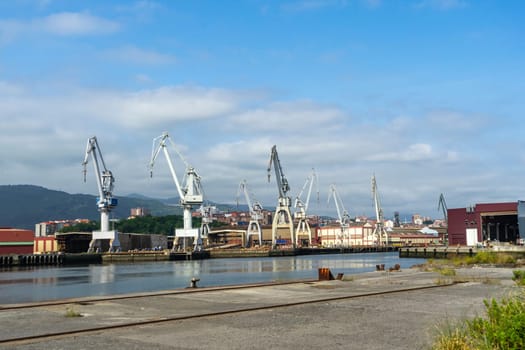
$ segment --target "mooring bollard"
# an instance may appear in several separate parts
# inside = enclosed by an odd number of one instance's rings
[[[194,277],[191,280],[190,287],[193,288],[197,288],[197,282],[201,280],[199,279],[198,279]]]
[[[333,274],[331,272],[329,268],[319,268],[318,271],[318,279],[319,281],[334,280]]]

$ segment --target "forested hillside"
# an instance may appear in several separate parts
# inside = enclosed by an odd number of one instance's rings
[[[22,228],[34,230],[35,224],[44,221],[54,220],[75,219],[80,218],[100,221],[100,213],[96,210],[96,196],[81,194],[71,194],[61,191],[47,189],[43,187],[31,185],[2,185],[0,189],[0,227],[9,227]],[[158,216],[165,215],[182,214],[181,208],[177,206],[171,206],[164,204],[160,200],[118,196],[119,204],[112,212],[112,217],[118,219],[127,218],[130,214],[130,208],[143,207],[150,209],[152,215]]]

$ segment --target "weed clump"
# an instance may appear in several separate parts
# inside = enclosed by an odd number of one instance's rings
[[[499,253],[488,251],[482,251],[475,254],[474,256],[465,258],[465,265],[484,264],[501,265],[516,264],[516,259],[512,255],[503,253]]]
[[[79,312],[77,312],[74,308],[70,307],[67,307],[66,310],[65,317],[82,317],[83,315]]]
[[[484,301],[486,312],[486,317],[476,317],[471,320],[467,320],[460,324],[454,327],[449,327],[442,331],[434,342],[432,350],[482,350],[525,349],[525,318],[525,302],[524,295],[504,299],[498,302],[494,299]]]
[[[525,286],[525,270],[514,270],[512,280],[516,282],[517,285],[521,286]]]

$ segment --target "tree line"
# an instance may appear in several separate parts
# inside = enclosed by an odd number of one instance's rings
[[[169,215],[165,216],[148,216],[126,219],[110,224],[112,225],[111,229],[115,229],[119,232],[128,233],[156,234],[169,235],[173,235],[176,228],[183,228],[183,216],[179,215]],[[62,228],[59,232],[65,233],[68,232],[90,232],[100,230],[100,223],[97,221],[90,221],[87,223],[80,223]],[[201,223],[201,218],[192,218],[192,227],[200,227]],[[213,221],[209,226],[215,227],[223,225]]]

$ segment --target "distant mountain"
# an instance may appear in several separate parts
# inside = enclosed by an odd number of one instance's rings
[[[140,194],[136,193],[133,193],[126,195],[126,197],[138,199],[153,199],[153,198]]]
[[[0,190],[0,227],[11,227],[29,229],[34,229],[36,223],[53,220],[74,219],[81,218],[100,221],[100,214],[96,207],[96,196],[81,194],[71,194],[61,191],[47,189],[43,187],[31,185],[1,185]],[[152,215],[157,216],[175,214],[182,215],[182,210],[179,206],[168,205],[157,199],[151,199],[144,196],[137,195],[133,197],[118,197],[119,204],[111,213],[112,218],[128,218],[131,208],[142,207],[149,209]]]
[[[248,211],[248,206],[244,204],[239,204],[238,206],[234,204],[227,204],[219,203],[211,201],[206,201],[204,205],[215,206],[219,210],[224,212],[239,211]],[[132,193],[125,196],[130,198],[141,199],[153,200],[158,201],[168,206],[180,206],[180,199],[177,197],[172,197],[163,199],[157,198],[153,198],[145,196],[141,194]]]

